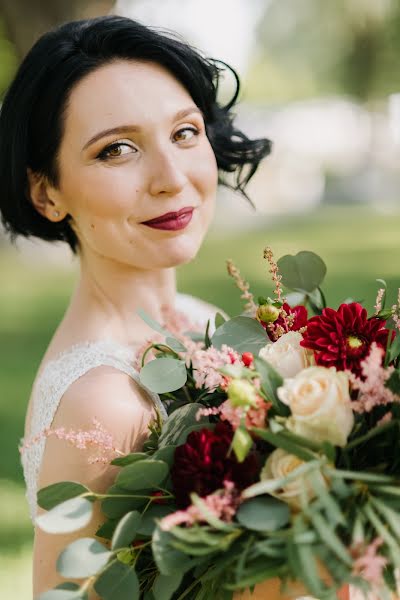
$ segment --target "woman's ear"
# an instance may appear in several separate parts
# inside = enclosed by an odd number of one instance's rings
[[[53,222],[61,222],[67,215],[67,211],[62,207],[61,202],[54,198],[54,189],[49,184],[45,176],[34,172],[29,168],[27,169],[28,187],[28,194],[32,204],[39,213],[44,217]]]

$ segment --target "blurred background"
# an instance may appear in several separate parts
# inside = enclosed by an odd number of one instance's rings
[[[273,154],[261,166],[248,189],[256,211],[240,196],[221,187],[215,223],[195,262],[179,270],[179,289],[215,303],[232,315],[241,311],[239,296],[226,273],[225,260],[231,257],[251,284],[255,294],[267,294],[271,289],[262,255],[265,244],[271,245],[277,257],[304,249],[313,250],[325,258],[328,268],[325,290],[332,307],[356,292],[369,309],[373,306],[378,285],[375,278],[386,278],[393,299],[400,284],[400,98],[400,15],[400,3],[395,0],[133,0],[105,1],[58,0],[0,0],[0,95],[5,91],[22,57],[40,34],[63,21],[111,13],[129,16],[147,24],[175,30],[208,55],[232,64],[242,79],[242,90],[236,111],[238,123],[249,136],[268,137],[274,141]],[[28,516],[17,446],[23,434],[23,419],[36,369],[67,304],[77,273],[77,264],[64,246],[22,239],[13,247],[0,229],[0,404],[2,431],[0,438],[0,587],[3,598],[31,598],[31,567],[32,529]],[[234,84],[228,71],[221,92],[221,102],[228,99]]]

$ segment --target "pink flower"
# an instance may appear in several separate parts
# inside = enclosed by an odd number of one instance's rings
[[[223,482],[224,488],[202,498],[208,510],[216,517],[226,522],[231,522],[236,513],[241,501],[240,494],[231,481],[226,480]],[[191,505],[185,510],[179,510],[163,518],[160,523],[161,530],[169,531],[172,527],[183,524],[190,526],[199,522],[206,522],[200,510],[195,505]]]
[[[205,387],[210,393],[214,391],[220,386],[224,384],[225,377],[217,370],[221,367],[232,364],[239,364],[243,365],[240,354],[235,351],[230,347],[223,345],[220,351],[212,346],[205,350],[196,348],[192,354],[188,354],[187,361],[191,362],[194,370],[193,374],[195,381],[196,388],[200,388]]]
[[[347,372],[353,389],[359,392],[357,400],[352,402],[352,407],[354,411],[360,413],[369,412],[376,406],[383,406],[400,400],[400,397],[394,394],[385,384],[390,377],[394,369],[393,367],[384,368],[383,363],[383,359],[385,352],[382,348],[373,342],[368,356],[361,362],[361,371],[362,379],[353,374],[355,373]]]
[[[379,586],[382,582],[383,577],[382,573],[388,561],[385,557],[377,553],[378,548],[382,545],[383,541],[379,536],[373,542],[366,547],[362,543],[350,549],[351,553],[355,559],[353,563],[353,575],[360,576],[373,586]]]

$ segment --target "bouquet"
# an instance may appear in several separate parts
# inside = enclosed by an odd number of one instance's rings
[[[386,284],[382,281],[372,314],[359,302],[348,300],[336,309],[327,306],[321,286],[327,271],[323,260],[310,251],[283,257],[276,263],[269,247],[264,252],[275,287],[273,298],[259,297],[257,303],[237,268],[229,261],[227,269],[236,282],[246,303],[244,313],[229,320],[217,313],[214,333],[185,333],[174,336],[142,312],[159,337],[140,356],[142,384],[159,394],[170,415],[164,424],[159,416],[152,424],[142,451],[111,459],[120,468],[113,486],[102,496],[76,482],[59,482],[39,491],[37,503],[48,511],[37,518],[38,527],[53,533],[78,530],[90,521],[94,501],[100,501],[106,520],[95,535],[105,540],[86,538],[76,540],[60,554],[56,566],[63,577],[83,580],[82,585],[67,582],[41,595],[40,600],[83,600],[92,586],[104,600],[233,599],[235,592],[279,576],[284,588],[294,581],[301,582],[309,594],[321,599],[333,599],[342,585],[350,584],[384,599],[396,590],[396,570],[400,568],[400,304],[385,308]],[[290,292],[285,299],[283,286]]]

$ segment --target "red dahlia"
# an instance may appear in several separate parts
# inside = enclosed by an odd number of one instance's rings
[[[186,443],[176,448],[171,475],[177,507],[186,508],[190,503],[190,492],[196,492],[201,498],[223,487],[223,480],[231,480],[238,489],[243,489],[255,482],[260,467],[257,454],[251,451],[243,463],[238,462],[233,451],[227,456],[229,447],[233,437],[233,430],[230,424],[226,422],[218,422],[214,430],[206,428],[192,432],[188,435]]]
[[[385,350],[389,333],[385,326],[385,322],[375,317],[368,318],[366,309],[358,303],[350,303],[348,304],[341,304],[337,312],[331,308],[325,308],[320,316],[312,317],[308,322],[306,331],[303,335],[302,346],[314,351],[315,359],[318,365],[329,367],[333,366],[340,370],[350,370],[358,376],[362,375],[360,363],[369,355],[371,344],[374,342]]]

